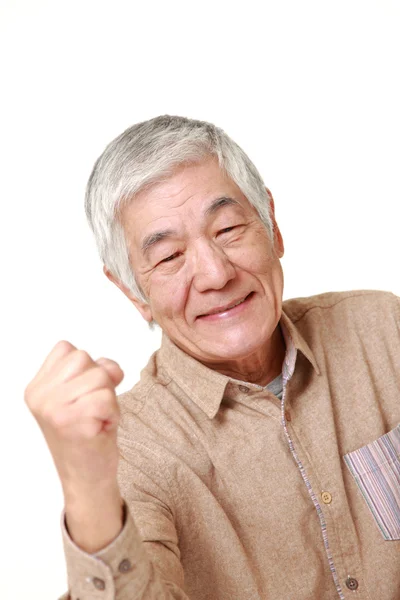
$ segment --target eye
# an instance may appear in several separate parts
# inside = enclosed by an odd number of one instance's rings
[[[176,258],[180,254],[177,252],[160,261],[162,263],[170,262]]]
[[[228,233],[233,230],[236,226],[229,226],[231,227],[227,227],[219,231],[218,234]]]

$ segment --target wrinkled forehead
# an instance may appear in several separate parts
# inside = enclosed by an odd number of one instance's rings
[[[179,224],[189,220],[198,222],[207,220],[217,213],[220,208],[235,207],[256,212],[234,181],[221,169],[216,159],[209,159],[200,163],[182,165],[172,173],[142,190],[132,199],[127,203],[121,212],[121,221],[127,233],[136,239],[149,233],[149,228]]]

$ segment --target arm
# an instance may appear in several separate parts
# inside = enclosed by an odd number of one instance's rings
[[[183,577],[173,522],[156,501],[150,520],[156,526],[156,535],[147,543],[142,540],[128,510],[125,525],[122,518],[122,501],[117,479],[119,456],[117,441],[117,428],[119,420],[119,410],[114,388],[122,381],[123,373],[116,363],[107,359],[92,360],[88,353],[78,350],[67,342],[60,342],[53,349],[34,378],[25,390],[25,400],[41,428],[53,458],[63,489],[66,513],[63,528],[71,600],[132,600],[158,598],[188,600],[182,589]],[[174,540],[176,553],[164,544],[164,529]],[[140,500],[134,508],[140,514]]]

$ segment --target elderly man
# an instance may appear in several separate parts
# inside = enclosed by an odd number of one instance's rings
[[[41,426],[59,473],[65,498],[65,512],[62,524],[71,600],[191,599],[196,600],[326,600],[354,598],[361,600],[399,600],[400,594],[400,371],[399,300],[393,294],[376,292],[330,293],[282,302],[283,278],[280,261],[284,242],[275,219],[273,198],[247,155],[222,131],[209,123],[164,116],[133,126],[113,141],[97,161],[87,186],[86,209],[107,277],[121,289],[149,323],[156,322],[163,330],[162,346],[151,358],[137,385],[116,400],[115,389],[124,376],[117,363],[105,358],[96,360],[66,341],[57,343],[26,391],[26,401]]]

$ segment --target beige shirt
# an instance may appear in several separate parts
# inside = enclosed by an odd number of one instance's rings
[[[282,401],[261,386],[237,381],[209,369],[181,351],[166,337],[143,371],[139,384],[119,397],[122,414],[119,442],[121,455],[119,482],[128,509],[123,531],[107,548],[90,556],[74,545],[62,526],[71,600],[187,599],[198,600],[333,600],[339,598],[363,600],[400,600],[400,302],[393,294],[377,292],[327,293],[285,302],[281,323],[287,349],[283,370],[284,392]]]

